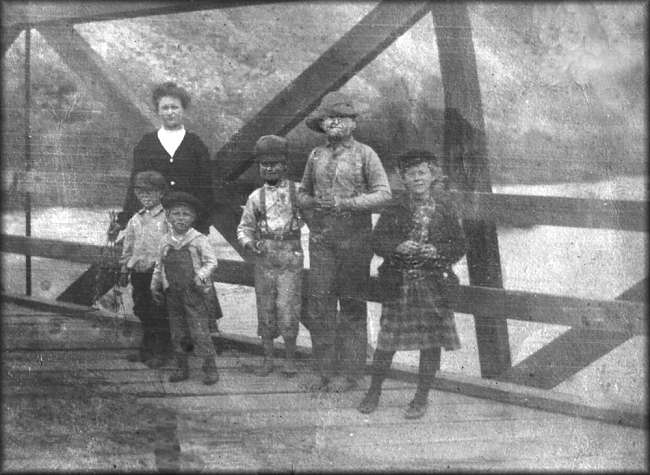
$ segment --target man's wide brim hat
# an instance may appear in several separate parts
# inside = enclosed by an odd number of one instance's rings
[[[321,126],[322,120],[327,117],[349,117],[356,118],[358,114],[353,102],[349,97],[342,93],[338,92],[333,92],[328,94],[322,99],[320,104],[316,109],[306,120],[306,126],[315,131],[323,133]]]
[[[166,193],[162,198],[161,201],[163,208],[167,210],[176,205],[183,204],[188,206],[194,210],[197,214],[201,214],[204,210],[204,207],[200,200],[191,194],[186,192],[176,191]]]

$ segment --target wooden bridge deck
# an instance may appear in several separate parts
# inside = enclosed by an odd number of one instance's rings
[[[400,470],[647,469],[646,451],[647,431],[439,391],[431,391],[428,415],[417,421],[403,420],[402,411],[414,392],[414,385],[396,380],[387,380],[378,412],[365,417],[354,409],[363,395],[363,388],[346,394],[315,394],[302,388],[309,370],[306,362],[300,362],[304,373],[290,380],[276,373],[264,379],[242,371],[241,366],[257,357],[226,348],[218,358],[222,380],[211,388],[193,380],[177,384],[166,383],[166,369],[151,370],[139,363],[128,363],[123,357],[135,341],[133,333],[89,321],[3,304],[3,470],[168,470]]]

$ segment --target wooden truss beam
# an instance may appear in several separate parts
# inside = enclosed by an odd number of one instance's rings
[[[217,164],[223,171],[221,175],[224,182],[231,182],[238,178],[252,163],[251,151],[255,142],[261,135],[270,134],[284,135],[297,125],[314,109],[325,94],[339,88],[428,12],[428,2],[390,2],[384,1],[372,10],[273,99],[251,120],[238,131],[216,154]]]
[[[2,35],[1,39],[2,43],[2,54],[3,56],[12,45],[23,29],[22,27],[18,26],[14,26],[7,28],[2,28]]]
[[[463,191],[491,192],[482,104],[472,37],[472,29],[466,4],[446,2],[431,2],[431,7],[438,49],[445,102],[444,163],[446,170],[452,181]],[[475,286],[502,288],[502,281],[497,234],[494,221],[464,219],[463,224],[469,247],[467,255],[470,283]],[[506,316],[490,313],[478,309],[474,314],[481,375],[489,379],[511,368],[511,359]]]
[[[114,69],[108,67],[100,57],[71,25],[40,25],[38,30],[69,67],[78,74],[99,93],[105,93],[107,105],[115,111],[113,128],[118,131],[130,142],[134,142],[143,134],[155,128],[157,120],[149,107],[140,101],[124,87],[125,81]],[[235,233],[241,212],[237,206],[227,202],[216,204],[212,221],[216,228],[239,253],[240,249]],[[82,304],[88,304],[93,295],[95,267],[91,267],[58,297],[62,300]]]
[[[550,390],[605,355],[629,339],[633,335],[627,332],[613,331],[581,327],[573,327],[525,359],[503,374],[499,376],[498,380]],[[645,279],[617,297],[617,301],[626,301],[647,302],[647,279]],[[643,322],[638,322],[643,326]]]
[[[94,93],[106,96],[105,103],[112,116],[109,126],[128,141],[133,142],[138,137],[154,128],[156,122],[154,114],[132,94],[123,85],[127,83],[114,68],[109,68],[102,59],[79,33],[69,24],[43,24],[38,27],[39,32],[70,69],[81,77]],[[96,266],[90,267],[58,297],[63,301],[91,305],[94,292]]]
[[[492,221],[499,224],[521,227],[544,225],[587,228],[612,229],[642,232],[647,232],[648,220],[647,216],[648,206],[646,201],[616,200],[608,200],[562,197],[546,196],[498,194],[483,192],[464,192],[454,191],[449,193],[449,197],[457,207],[459,215],[466,219]]]
[[[118,1],[68,0],[64,2],[56,1],[3,1],[3,27],[8,28],[17,26],[23,28],[27,23],[35,26],[62,23],[77,23],[123,19],[136,17],[189,12],[210,9],[230,8],[265,3],[260,0],[182,0],[160,1]]]
[[[156,121],[154,113],[125,87],[126,82],[114,68],[109,67],[72,25],[40,25],[38,30],[48,43],[73,72],[77,74],[97,93],[106,96],[106,105],[115,112],[113,128],[124,130],[134,137],[155,128]]]

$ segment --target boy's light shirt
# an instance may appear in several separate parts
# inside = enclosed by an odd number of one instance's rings
[[[284,230],[290,225],[293,215],[290,199],[290,193],[289,186],[291,183],[288,179],[283,179],[275,186],[264,183],[266,199],[266,216],[268,227],[271,232],[279,232]],[[255,241],[255,235],[258,223],[256,217],[259,213],[261,209],[260,192],[260,187],[252,192],[248,199],[243,211],[240,223],[237,229],[237,236],[241,245],[244,246],[249,242]]]
[[[121,264],[128,269],[137,272],[147,272],[152,270],[159,255],[160,244],[164,235],[168,232],[168,226],[162,205],[158,204],[149,210],[143,208],[136,213],[128,222],[124,232],[124,239],[122,256],[120,260]]]

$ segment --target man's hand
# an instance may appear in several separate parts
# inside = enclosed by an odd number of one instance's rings
[[[430,244],[425,244],[420,247],[420,251],[419,253],[422,258],[427,259],[434,259],[438,257],[438,255],[436,247]]]
[[[420,250],[421,246],[416,242],[412,240],[406,240],[398,245],[395,250],[398,253],[408,255],[412,255],[416,253]]]
[[[331,210],[337,212],[344,211],[343,206],[344,199],[337,196],[330,196],[332,197],[327,197],[319,199],[317,201],[319,207],[324,210]]]

